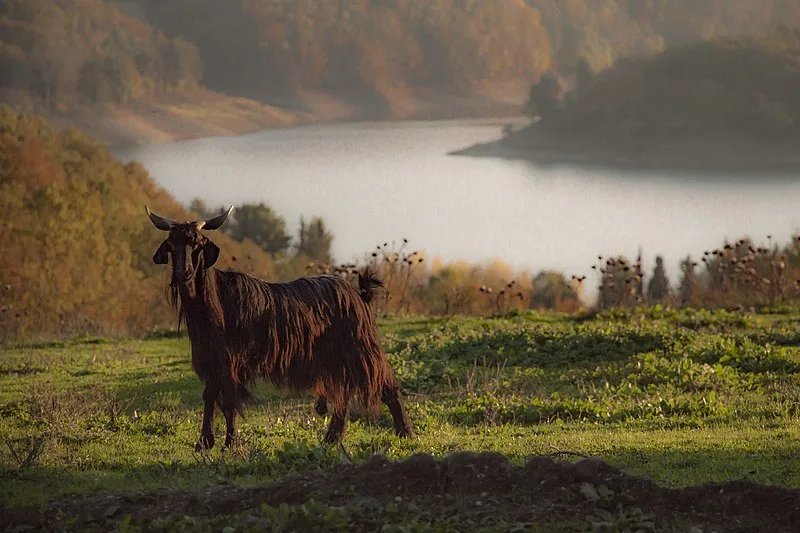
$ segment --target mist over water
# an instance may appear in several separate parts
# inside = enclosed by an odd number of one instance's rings
[[[334,235],[333,251],[337,261],[345,262],[361,258],[379,243],[408,238],[412,247],[449,261],[460,258],[477,261],[499,258],[533,272],[550,267],[570,274],[586,274],[590,295],[596,284],[590,268],[599,255],[622,253],[634,258],[640,245],[649,276],[656,254],[664,255],[673,286],[678,282],[678,261],[689,252],[698,260],[705,249],[719,245],[723,239],[749,235],[757,242],[765,241],[769,233],[783,245],[800,226],[800,181],[793,179],[776,180],[754,175],[751,180],[589,171],[566,167],[539,168],[528,163],[498,159],[447,156],[448,152],[501,137],[504,121],[463,120],[330,124],[274,129],[237,137],[205,139],[117,150],[118,157],[141,161],[157,181],[185,205],[197,196],[212,206],[264,201],[286,218],[290,231],[295,232],[301,216],[322,215]]]

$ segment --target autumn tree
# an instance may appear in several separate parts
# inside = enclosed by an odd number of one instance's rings
[[[476,289],[473,285],[475,281],[474,270],[464,262],[458,262],[438,268],[430,277],[426,297],[429,309],[434,314],[449,316],[455,314],[466,314],[472,311],[477,297]]]
[[[579,296],[576,290],[570,283],[562,273],[549,270],[538,273],[533,279],[533,286],[531,290],[530,303],[530,307],[536,309],[541,309],[562,310],[565,308],[575,308],[579,302]]]
[[[332,263],[331,247],[333,239],[333,235],[329,232],[322,218],[315,216],[308,223],[301,217],[298,233],[297,254],[305,256],[316,262],[327,263]]]
[[[152,255],[166,235],[153,227],[141,208],[144,203],[160,214],[173,219],[189,219],[190,215],[165,192],[157,187],[139,163],[119,163],[106,146],[73,129],[57,133],[43,118],[16,113],[6,106],[0,106],[0,210],[5,220],[0,228],[0,323],[0,341],[82,334],[139,334],[155,327],[175,326],[175,317],[164,298],[165,267],[153,264]],[[239,244],[220,232],[212,237],[222,250],[217,265],[225,269],[236,264],[240,269],[268,279],[274,275],[272,258],[249,241]]]
[[[201,218],[206,218],[211,216],[214,214],[205,201],[201,199],[196,197],[190,202],[189,207],[190,211],[197,214]]]
[[[62,40],[61,44],[57,40],[60,35],[64,40],[63,33],[59,32],[47,39],[41,39],[35,42],[29,52],[30,63],[36,82],[35,87],[39,90],[46,108],[53,109],[60,101],[70,98],[74,93],[77,84],[82,61],[77,50]]]
[[[151,96],[167,89],[183,89],[196,83],[202,74],[202,64],[197,49],[193,44],[178,37],[169,39],[140,19],[122,12],[116,3],[103,0],[6,0],[0,7],[0,66],[4,67],[0,79],[3,88],[25,93],[42,107],[50,111],[57,107],[62,110],[77,102],[98,103],[125,103],[135,99]]]
[[[291,239],[287,232],[285,219],[276,213],[272,208],[262,202],[258,204],[244,204],[235,209],[232,218],[228,223],[226,231],[231,237],[238,241],[249,239],[269,254],[278,254],[286,251],[289,247]],[[204,205],[195,201],[192,206],[197,209],[205,209]]]
[[[203,66],[197,47],[183,38],[178,37],[171,40],[163,46],[163,64],[165,81],[169,87],[182,88],[186,84],[193,84],[199,82],[202,76]]]

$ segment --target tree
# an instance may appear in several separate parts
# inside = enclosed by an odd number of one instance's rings
[[[165,44],[163,55],[165,81],[168,86],[178,88],[182,88],[187,84],[193,84],[198,82],[202,76],[202,63],[198,49],[195,45],[179,37]]]
[[[531,87],[528,100],[525,106],[525,110],[527,114],[533,117],[539,116],[543,119],[551,116],[558,110],[559,104],[559,99],[558,97],[560,90],[558,79],[554,73],[548,72],[542,76],[538,82]]]
[[[533,280],[533,287],[531,293],[530,307],[536,309],[561,309],[567,304],[574,307],[579,301],[579,296],[575,289],[561,273],[554,271],[541,271]]]
[[[151,92],[158,92],[163,90],[167,85],[163,55],[157,45],[152,45],[143,48],[135,52],[133,56],[136,66],[141,75],[153,85],[149,88]]]
[[[594,74],[590,66],[588,60],[584,57],[580,57],[577,62],[575,69],[575,74],[576,94],[586,94],[591,87],[593,82]]]
[[[191,202],[189,206],[189,210],[197,214],[202,218],[206,218],[212,215],[211,211],[203,200],[199,198],[194,198]]]
[[[682,278],[679,287],[679,292],[681,300],[681,304],[685,306],[696,304],[700,292],[701,286],[699,277],[695,271],[697,263],[693,261],[690,255],[688,255],[681,263]]]
[[[454,314],[465,314],[470,312],[474,306],[475,290],[471,285],[471,273],[468,264],[460,262],[440,269],[430,277],[427,298],[430,311],[439,315],[450,316]]]
[[[256,204],[244,204],[234,211],[233,218],[227,232],[232,238],[238,241],[249,239],[265,251],[271,254],[277,254],[288,250],[291,238],[287,233],[285,219],[274,212],[272,208],[262,203]],[[204,205],[196,200],[192,203],[193,209],[204,209]]]
[[[82,63],[80,55],[71,44],[59,44],[58,35],[50,34],[47,39],[43,38],[36,41],[31,48],[29,55],[31,66],[46,108],[54,109],[58,103],[72,95],[78,82],[80,68]]]
[[[298,255],[304,255],[316,262],[328,263],[332,263],[331,247],[333,236],[326,228],[323,220],[319,217],[314,216],[308,224],[301,216],[298,239],[297,252]]]
[[[81,70],[78,88],[81,93],[92,102],[102,102],[125,103],[130,100],[133,94],[134,76],[125,60],[117,56],[107,56],[107,57],[86,62]]]
[[[659,302],[665,298],[670,292],[670,284],[665,272],[663,256],[657,256],[653,274],[648,284],[648,296],[651,302]]]

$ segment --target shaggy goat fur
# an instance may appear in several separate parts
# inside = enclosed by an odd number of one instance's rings
[[[226,445],[230,445],[234,432],[234,419],[251,396],[248,387],[257,379],[266,379],[280,387],[298,391],[310,390],[317,399],[316,411],[325,413],[330,406],[333,414],[325,440],[330,443],[340,440],[343,435],[351,398],[357,399],[371,413],[376,413],[382,401],[388,405],[398,436],[413,435],[411,423],[400,401],[398,387],[380,342],[374,317],[369,306],[375,289],[383,285],[373,271],[365,270],[360,273],[358,290],[342,278],[331,276],[306,277],[284,283],[269,283],[244,273],[213,268],[219,250],[191,223],[171,226],[170,235],[153,258],[156,263],[165,263],[167,250],[172,253],[173,275],[168,290],[171,302],[186,326],[191,342],[193,368],[205,385],[205,408],[199,448],[212,448],[214,441],[212,426],[214,407],[218,405],[226,417]]]

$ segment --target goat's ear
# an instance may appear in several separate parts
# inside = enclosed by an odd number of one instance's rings
[[[168,254],[169,249],[167,240],[164,240],[155,253],[153,257],[153,262],[156,264],[167,264],[169,259]]]
[[[207,241],[203,244],[203,251],[204,259],[203,264],[206,269],[214,265],[218,259],[220,251],[219,247],[216,244],[209,240],[205,240]]]

